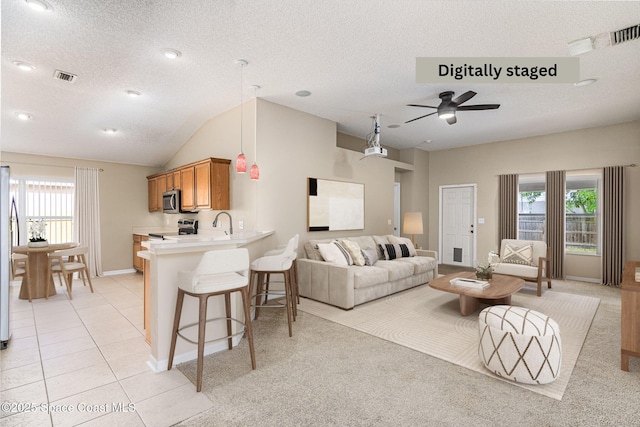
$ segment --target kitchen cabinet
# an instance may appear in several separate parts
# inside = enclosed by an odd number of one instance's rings
[[[159,203],[157,193],[157,177],[147,177],[148,183],[148,212],[154,212],[159,210]]]
[[[225,210],[230,209],[230,192],[229,187],[230,183],[229,170],[230,160],[226,159],[210,158],[185,165],[165,173],[148,176],[149,212],[162,212],[162,195],[166,190],[181,189],[181,210],[188,211],[211,210]]]
[[[144,264],[143,259],[138,256],[137,253],[145,248],[142,247],[142,241],[146,241],[150,238],[145,235],[135,234],[133,236],[133,265],[135,270],[139,272],[144,272]]]
[[[210,158],[205,160],[181,167],[180,169],[181,189],[181,206],[183,210],[223,210],[230,209],[229,180],[229,170],[230,160],[222,159]]]
[[[623,271],[623,277],[621,285],[621,369],[625,371],[629,371],[629,357],[633,357],[640,358],[640,282],[635,280],[635,272],[636,268],[640,267],[640,262],[627,261]]]
[[[180,182],[181,184],[180,176],[180,172],[181,171],[177,170],[176,171],[168,172],[166,175],[167,180],[166,185],[167,191],[181,189],[181,187]]]

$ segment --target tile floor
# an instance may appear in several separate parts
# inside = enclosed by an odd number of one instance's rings
[[[155,374],[146,365],[150,349],[144,340],[143,319],[143,293],[142,274],[124,274],[93,279],[94,294],[77,279],[73,283],[73,300],[69,300],[64,287],[57,287],[57,294],[47,300],[39,299],[32,302],[18,299],[19,286],[11,286],[10,327],[12,334],[8,349],[0,351],[0,423],[4,426],[71,426],[80,425],[169,426],[214,406],[206,396],[195,391],[195,385],[176,369]]]

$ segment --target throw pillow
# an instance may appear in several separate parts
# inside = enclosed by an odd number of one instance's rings
[[[347,249],[346,249],[336,240],[329,243],[318,244],[318,248],[323,257],[325,261],[339,265],[344,266],[352,265],[353,263],[352,259]]]
[[[409,249],[406,244],[390,244],[380,245],[380,250],[382,251],[385,260],[392,260],[397,258],[406,257],[410,257]]]
[[[361,252],[360,246],[355,242],[348,240],[342,240],[341,242],[344,247],[348,250],[353,260],[353,264],[359,266],[365,266],[365,260]]]
[[[378,253],[377,249],[369,248],[365,249],[362,249],[362,254],[364,258],[366,267],[367,266],[373,266],[378,260]]]
[[[507,263],[517,264],[524,265],[533,265],[533,244],[531,243],[524,244],[518,245],[507,243],[504,249],[504,254],[500,262]]]
[[[409,238],[393,236],[389,236],[389,243],[396,244],[403,244],[407,245],[408,248],[410,253],[410,256],[417,256],[417,252],[413,243]]]

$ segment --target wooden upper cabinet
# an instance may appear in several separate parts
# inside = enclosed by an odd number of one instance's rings
[[[195,195],[195,170],[193,166],[190,167],[184,167],[180,169],[181,193],[181,210],[196,210]]]
[[[157,177],[148,177],[148,208],[149,212],[153,212],[158,210],[157,184]]]
[[[206,210],[230,210],[230,192],[229,187],[230,183],[229,168],[231,161],[226,159],[211,158],[183,166],[167,173],[148,177],[149,195],[149,212],[162,211],[162,192],[177,189],[181,189],[181,210],[189,211]]]

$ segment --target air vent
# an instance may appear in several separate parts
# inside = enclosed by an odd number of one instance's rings
[[[619,30],[610,33],[611,45],[617,45],[622,43],[640,38],[640,24],[636,25]]]
[[[70,83],[74,83],[77,78],[77,75],[76,75],[66,72],[59,70],[55,70],[54,77],[56,79],[65,81]]]

